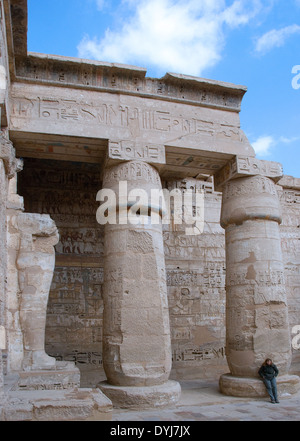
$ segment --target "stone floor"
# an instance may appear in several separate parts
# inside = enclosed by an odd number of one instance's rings
[[[120,410],[114,409],[112,419],[112,421],[300,421],[300,392],[292,396],[284,396],[280,398],[280,404],[271,404],[268,399],[249,399],[226,397],[219,392],[217,382],[211,383],[196,380],[194,381],[181,381],[182,393],[180,401],[176,406],[164,409],[157,409],[145,411],[140,411]]]

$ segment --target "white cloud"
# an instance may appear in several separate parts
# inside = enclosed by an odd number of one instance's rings
[[[271,149],[277,144],[272,136],[263,136],[259,138],[252,144],[252,146],[258,156],[267,156],[271,154]]]
[[[99,60],[157,67],[161,71],[173,71],[200,76],[205,69],[214,66],[221,58],[225,43],[224,30],[225,26],[233,28],[246,24],[258,14],[262,8],[262,0],[234,0],[229,7],[225,0],[122,0],[127,7],[127,11],[132,11],[132,15],[123,22],[118,30],[114,31],[107,29],[103,38],[85,36],[78,46],[78,57],[83,58],[90,58]]]
[[[264,54],[276,47],[280,47],[284,45],[289,37],[295,34],[300,34],[300,26],[295,24],[279,29],[278,30],[274,29],[266,33],[261,37],[257,40],[255,49],[257,53]]]
[[[277,146],[291,144],[300,140],[300,137],[288,137],[282,136],[276,139],[272,136],[260,136],[256,141],[252,143],[252,147],[253,147],[257,155],[261,157],[268,156],[272,154],[272,149]]]
[[[222,14],[225,22],[230,26],[235,27],[238,25],[244,25],[248,23],[252,19],[260,12],[261,12],[263,8],[261,0],[254,0],[247,2],[241,0],[237,0],[239,1],[234,1],[232,5],[226,8]]]
[[[300,140],[300,137],[292,137],[290,138],[282,136],[282,137],[279,138],[279,142],[283,144],[290,144],[296,142]]]

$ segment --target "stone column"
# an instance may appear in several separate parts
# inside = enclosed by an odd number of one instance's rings
[[[2,159],[0,159],[0,398],[3,392],[3,365],[2,352],[6,347],[6,339],[5,316],[5,288],[6,266],[6,235],[5,226],[6,204],[7,189],[5,172],[4,163]]]
[[[2,351],[6,349],[7,334],[6,325],[6,287],[7,265],[7,249],[6,226],[6,212],[8,192],[8,181],[15,175],[17,168],[14,148],[11,142],[7,139],[5,131],[0,131],[0,396],[3,392],[3,364]]]
[[[225,230],[226,242],[226,288],[227,296],[226,319],[226,355],[231,374],[220,377],[220,390],[226,394],[236,396],[264,396],[266,392],[263,383],[258,377],[259,368],[266,358],[272,358],[280,370],[279,391],[296,392],[299,386],[299,377],[288,376],[291,359],[291,336],[289,328],[288,312],[279,226],[281,222],[281,211],[276,186],[272,180],[262,175],[239,177],[224,184],[221,224]]]
[[[104,284],[103,362],[108,381],[99,385],[104,393],[110,398],[116,407],[148,407],[161,406],[176,402],[181,394],[178,382],[168,381],[171,369],[171,344],[162,230],[161,224],[153,225],[150,218],[151,210],[159,210],[151,204],[151,189],[161,190],[161,183],[158,171],[145,162],[131,161],[105,170],[102,188],[113,190],[117,197],[117,211],[119,219],[117,224],[106,224],[105,229],[105,251]],[[126,184],[129,194],[132,190],[141,189],[148,198],[142,203],[138,225],[133,225],[125,221],[131,203],[119,204],[120,189],[119,182]]]

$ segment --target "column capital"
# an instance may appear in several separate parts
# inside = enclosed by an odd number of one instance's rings
[[[224,185],[223,192],[221,218],[221,225],[224,229],[233,224],[240,225],[247,220],[263,220],[274,221],[281,224],[282,220],[282,215],[280,203],[277,192],[276,185],[270,178],[260,175],[251,176],[248,175],[227,181]]]
[[[131,140],[109,140],[108,144],[108,148],[106,166],[112,166],[116,165],[121,162],[130,161],[135,161],[139,160],[153,165],[166,165],[166,154],[164,145],[147,143],[147,142],[142,143]]]
[[[282,178],[283,174],[283,169],[281,164],[276,162],[266,161],[255,158],[239,156],[236,156],[225,165],[215,176],[215,191],[222,191],[223,187],[228,181],[243,177],[252,176],[263,176],[269,178],[275,182],[277,182]]]

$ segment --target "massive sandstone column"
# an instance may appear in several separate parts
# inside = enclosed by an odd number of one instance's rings
[[[5,225],[6,205],[7,189],[5,171],[4,163],[0,156],[0,398],[3,392],[3,369],[2,350],[6,349],[6,338],[5,315],[5,288],[6,266],[6,236]]]
[[[17,168],[17,161],[15,157],[15,152],[12,143],[7,138],[5,132],[0,131],[0,396],[3,392],[3,366],[2,351],[6,349],[7,334],[6,317],[6,287],[7,265],[7,249],[6,226],[6,214],[8,191],[8,181],[16,174]],[[1,402],[0,404],[0,418],[1,416]]]
[[[162,228],[161,224],[153,225],[149,216],[152,210],[160,210],[150,205],[150,194],[152,189],[161,189],[161,182],[158,172],[151,166],[144,162],[132,161],[105,170],[102,188],[113,190],[117,196],[117,211],[120,216],[118,224],[106,224],[105,229],[105,250],[104,283],[103,361],[108,383],[99,385],[104,393],[108,395],[116,406],[128,407],[133,406],[154,406],[165,405],[176,401],[181,393],[179,384],[168,380],[171,368],[171,345]],[[142,189],[149,198],[142,203],[138,224],[134,226],[125,220],[131,203],[119,204],[119,182],[126,185],[129,193],[133,190]]]
[[[255,396],[266,394],[263,384],[258,378],[258,369],[266,358],[272,358],[280,371],[279,385],[281,391],[295,392],[299,385],[299,378],[288,376],[291,359],[291,343],[286,292],[279,226],[281,222],[281,211],[276,186],[272,180],[264,176],[257,175],[235,179],[226,183],[223,190],[223,201],[221,219],[221,224],[226,233],[226,289],[227,293],[226,328],[227,337],[226,346],[226,353],[231,375],[222,376],[220,380],[221,391],[229,395],[242,396]]]

